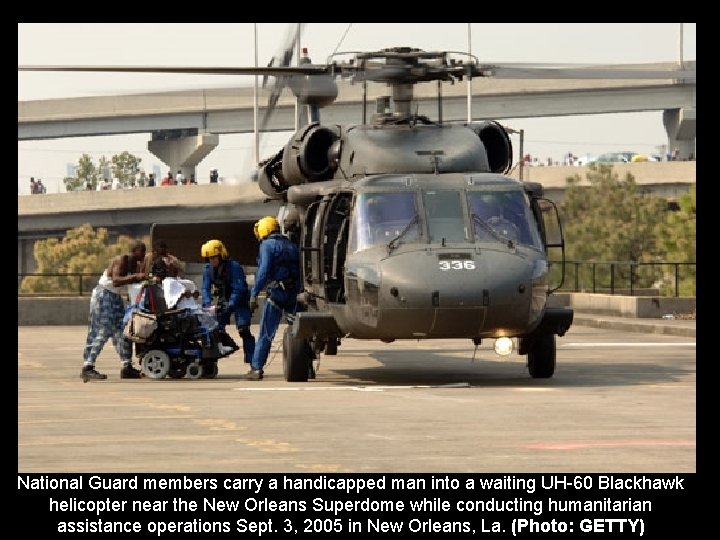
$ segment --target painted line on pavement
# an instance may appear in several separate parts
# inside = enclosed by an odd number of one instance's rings
[[[614,441],[577,441],[555,442],[539,443],[528,445],[524,445],[524,448],[532,449],[553,450],[573,450],[593,448],[611,448],[634,447],[692,447],[697,445],[694,441],[684,440],[677,440],[673,441],[667,440],[618,440]]]
[[[586,342],[584,343],[574,342],[572,343],[565,343],[560,345],[560,348],[587,347],[696,347],[696,342],[612,342]]]
[[[389,390],[425,388],[469,388],[470,384],[465,382],[463,383],[455,383],[436,385],[408,385],[386,386],[375,386],[371,387],[365,386],[323,386],[319,387],[315,386],[299,387],[267,387],[263,388],[251,387],[247,387],[233,388],[233,390],[240,391],[312,391],[335,390],[348,390],[364,392],[375,392]]]

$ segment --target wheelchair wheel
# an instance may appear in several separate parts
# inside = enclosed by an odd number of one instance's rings
[[[186,373],[186,369],[183,365],[179,367],[172,367],[169,372],[169,376],[174,379],[180,379],[184,377]]]
[[[213,379],[217,377],[218,371],[218,366],[216,361],[212,361],[210,362],[205,362],[202,367],[202,378]]]
[[[200,364],[192,363],[187,366],[186,371],[186,376],[191,379],[198,379],[202,377],[203,373],[203,366]]]
[[[140,363],[142,372],[146,377],[154,379],[161,379],[166,377],[170,370],[170,366],[171,362],[169,356],[162,350],[153,349],[147,352],[143,355]]]

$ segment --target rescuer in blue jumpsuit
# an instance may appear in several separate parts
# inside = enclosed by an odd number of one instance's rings
[[[266,299],[260,319],[259,335],[252,360],[252,368],[244,377],[249,380],[262,380],[264,368],[271,346],[284,311],[290,316],[295,314],[297,295],[300,289],[300,257],[297,245],[288,238],[280,233],[280,227],[275,217],[267,216],[259,220],[254,227],[255,236],[260,243],[257,271],[251,293],[250,310],[258,308],[257,295],[267,286]]]
[[[230,316],[234,313],[236,326],[243,343],[244,361],[250,364],[255,348],[255,339],[250,331],[251,317],[252,313],[248,305],[249,293],[245,273],[240,263],[230,258],[227,250],[220,240],[213,239],[206,242],[201,248],[201,256],[208,260],[203,270],[203,281],[201,290],[203,307],[208,307],[212,304],[213,290],[218,299],[216,306],[216,312],[221,338],[225,333],[225,327],[230,321]]]

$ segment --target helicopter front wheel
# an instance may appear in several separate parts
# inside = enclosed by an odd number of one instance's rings
[[[307,340],[292,335],[290,325],[284,330],[283,341],[283,373],[284,377],[287,382],[308,382],[309,371],[313,355]]]
[[[534,378],[551,378],[554,374],[556,362],[556,347],[554,334],[542,334],[535,339],[528,353],[527,364],[530,375]]]

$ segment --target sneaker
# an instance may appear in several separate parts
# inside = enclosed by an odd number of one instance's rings
[[[107,375],[99,372],[95,370],[94,366],[83,366],[81,373],[81,377],[83,380],[83,382],[87,382],[89,380],[102,380],[107,379]]]
[[[251,369],[250,371],[245,374],[244,378],[247,380],[262,380],[264,372],[261,370]]]
[[[120,379],[137,379],[142,377],[141,372],[129,364],[122,368],[120,375]]]
[[[220,344],[218,347],[219,350],[221,355],[228,355],[234,352],[236,350],[232,347]]]

